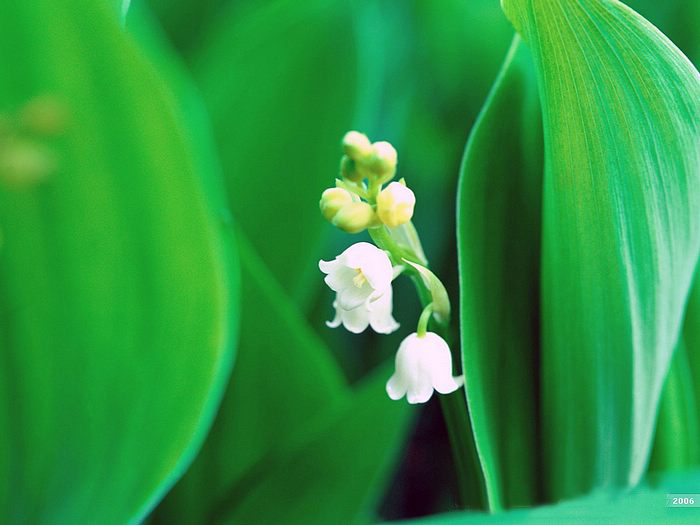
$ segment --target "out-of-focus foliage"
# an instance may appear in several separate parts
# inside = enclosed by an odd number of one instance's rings
[[[215,184],[205,182],[211,175],[185,130],[188,125],[170,90],[131,39],[123,33],[106,2],[40,0],[4,4],[0,29],[0,54],[5,72],[0,79],[0,231],[0,346],[2,359],[0,389],[0,520],[4,523],[124,523],[141,518],[190,463],[211,422],[231,366],[237,280],[231,247],[213,206]]]
[[[398,406],[385,396],[385,383],[391,367],[382,366],[357,385],[350,397],[335,410],[314,421],[308,421],[299,435],[285,441],[285,450],[271,457],[239,481],[215,511],[212,521],[218,523],[286,523],[290,524],[365,523],[376,522],[375,511],[402,440],[410,412],[408,406]]]
[[[212,522],[251,523],[275,523],[282,512],[286,523],[327,523],[329,514],[348,524],[365,516],[381,494],[387,473],[404,435],[410,412],[407,407],[389,402],[382,387],[388,373],[386,366],[367,387],[348,388],[330,354],[307,327],[299,314],[250,248],[238,235],[242,269],[242,327],[237,364],[218,417],[205,445],[189,472],[167,497],[152,519],[153,523],[203,523]],[[323,508],[317,501],[321,493],[325,494]],[[325,493],[328,486],[343,489]],[[316,514],[305,512],[316,506]]]
[[[298,298],[309,293],[309,280],[318,281],[317,254],[323,224],[318,209],[320,190],[333,185],[338,167],[338,139],[350,125],[355,104],[355,58],[347,4],[317,0],[302,2],[291,0],[272,0],[243,12],[234,9],[209,29],[208,41],[193,58],[194,73],[210,112],[225,173],[231,207],[240,226],[287,292]]]

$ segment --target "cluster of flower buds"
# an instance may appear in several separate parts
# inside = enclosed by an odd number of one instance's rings
[[[435,333],[426,331],[431,317],[445,324],[449,317],[449,299],[442,283],[425,265],[424,255],[416,231],[410,223],[415,205],[415,196],[402,180],[381,187],[395,176],[397,160],[396,150],[387,142],[371,143],[365,135],[352,131],[345,135],[343,142],[344,155],[341,162],[341,179],[337,180],[336,187],[324,190],[320,204],[321,212],[331,223],[347,232],[356,233],[368,228],[374,243],[360,242],[352,245],[332,261],[319,261],[319,268],[325,275],[325,283],[337,294],[333,303],[335,318],[326,324],[334,328],[342,325],[352,333],[359,333],[370,327],[379,334],[393,333],[399,326],[392,314],[392,281],[405,270],[414,274],[432,300],[421,314],[416,331],[404,339],[399,348],[395,360],[396,370],[387,383],[386,389],[391,400],[406,397],[409,403],[427,403],[435,390],[445,395],[463,386],[464,377],[452,375],[452,357],[447,342]]]
[[[64,133],[67,118],[66,111],[62,104],[52,96],[45,95],[32,98],[15,114],[0,115],[0,181],[7,186],[18,188],[30,187],[45,178],[57,169],[58,159],[48,139]]]
[[[412,218],[415,204],[415,197],[403,179],[399,182],[391,182],[386,188],[382,189],[383,184],[387,183],[395,176],[397,163],[397,152],[390,143],[383,141],[371,143],[365,134],[350,130],[343,139],[344,154],[341,160],[340,171],[341,178],[336,180],[336,187],[325,190],[321,196],[320,207],[325,218],[337,227],[349,233],[358,233],[368,228],[375,228],[384,224],[393,228],[409,222]]]

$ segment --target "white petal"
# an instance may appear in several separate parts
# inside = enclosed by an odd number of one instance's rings
[[[339,291],[338,296],[338,302],[340,307],[345,310],[351,310],[359,307],[368,300],[373,291],[372,287],[370,286],[368,282],[364,282],[361,287],[358,287],[353,284]]]
[[[423,380],[416,384],[409,387],[407,394],[407,400],[410,404],[423,403],[427,402],[431,397],[433,393],[433,387],[431,386],[429,381]]]
[[[402,398],[406,394],[407,390],[406,386],[399,376],[396,373],[391,376],[386,385],[386,390],[389,397],[393,400],[397,400]]]
[[[392,333],[398,329],[401,325],[389,314],[388,318],[384,318],[378,319],[371,316],[369,321],[372,328],[376,333],[387,335]]]
[[[340,264],[337,259],[331,261],[327,261],[319,260],[319,268],[323,273],[328,274],[332,273],[338,268]]]
[[[337,305],[337,301],[333,301],[333,306],[335,309],[335,316],[333,320],[331,321],[326,321],[326,325],[331,328],[335,328],[341,325],[341,314],[340,310]]]
[[[365,242],[361,242],[353,245],[342,254],[344,264],[352,268],[360,269],[374,289],[382,289],[390,285],[393,275],[393,269],[390,260],[386,253],[372,244]]]
[[[360,267],[360,269],[374,289],[382,289],[390,286],[393,278],[393,267],[386,253],[378,249],[372,256],[365,259]]]
[[[364,260],[371,258],[378,252],[387,255],[374,245],[367,242],[359,242],[352,245],[339,255],[337,259],[341,261],[343,264],[352,268],[360,268]]]
[[[429,351],[436,356],[439,356],[441,360],[446,360],[451,363],[451,355],[449,347],[444,339],[432,332],[428,332],[421,338],[416,336],[414,345],[415,344],[419,345],[420,347]]]
[[[369,314],[369,321],[374,331],[381,334],[390,334],[399,328],[399,323],[396,322],[392,315],[392,291],[390,287],[379,299],[374,302]]]
[[[464,383],[464,375],[460,376],[454,377],[450,375],[444,375],[446,376],[434,377],[432,382],[435,390],[442,394],[448,394],[455,391],[461,387]]]
[[[331,289],[336,292],[341,292],[346,289],[351,287],[355,287],[353,280],[357,273],[356,271],[348,267],[341,265],[339,265],[323,279]]]
[[[367,327],[369,323],[369,313],[363,306],[350,310],[346,310],[340,309],[339,312],[341,316],[344,327],[349,331],[356,334],[364,331]]]

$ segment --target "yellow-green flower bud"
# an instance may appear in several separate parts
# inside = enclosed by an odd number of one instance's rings
[[[356,131],[348,131],[343,138],[343,147],[345,154],[355,161],[362,161],[368,157],[373,153],[373,147],[366,135]]]
[[[384,141],[376,142],[372,145],[372,153],[366,161],[367,168],[375,174],[383,178],[386,177],[392,178],[396,170],[397,160],[397,153],[394,147],[388,142]]]
[[[409,222],[413,216],[415,203],[415,196],[413,192],[403,184],[399,182],[392,182],[384,189],[379,193],[376,200],[377,204],[377,213],[381,221],[388,226],[394,228],[402,224]]]
[[[343,207],[353,202],[353,198],[351,193],[345,189],[336,187],[327,189],[323,192],[319,205],[323,216],[329,221],[333,221],[334,218]]]
[[[17,139],[13,138],[0,145],[0,182],[19,187],[30,186],[44,179],[56,170],[58,166],[58,161],[54,152],[45,145],[24,139]]]
[[[56,97],[49,95],[43,95],[31,99],[21,110],[19,117],[21,124],[30,131],[41,134],[50,135],[56,135],[61,133],[65,130],[68,120],[68,113],[67,109]]]
[[[363,178],[363,176],[357,168],[356,162],[353,159],[346,155],[343,155],[342,160],[341,158],[340,173],[342,178],[349,180],[353,182],[360,182]]]
[[[370,205],[365,202],[351,202],[340,209],[331,222],[339,228],[349,233],[357,233],[364,230],[375,222],[376,214]]]

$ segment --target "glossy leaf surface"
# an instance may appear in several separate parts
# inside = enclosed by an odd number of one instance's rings
[[[503,0],[504,10],[532,51],[539,80],[543,113],[545,152],[542,253],[542,387],[543,445],[547,451],[546,490],[551,499],[583,493],[594,486],[636,484],[646,468],[661,390],[679,335],[684,308],[700,246],[700,122],[700,75],[682,53],[654,27],[624,5],[614,0]]]

